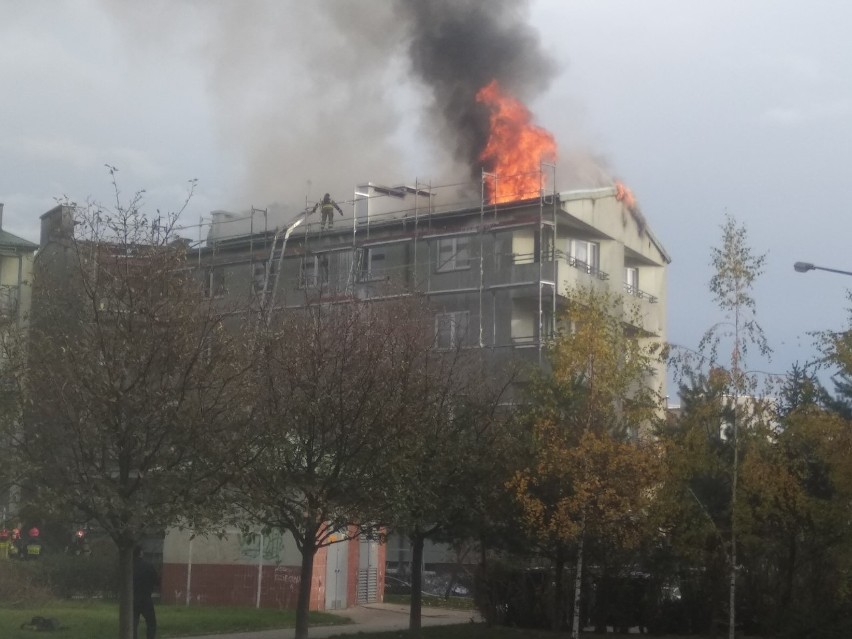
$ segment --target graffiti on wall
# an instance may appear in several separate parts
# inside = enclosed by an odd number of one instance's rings
[[[274,573],[274,581],[292,586],[298,585],[301,581],[300,576],[296,571],[297,570],[290,567],[280,566],[276,566]]]
[[[276,529],[262,536],[263,562],[281,563],[283,561],[284,543],[284,538],[282,533]],[[238,539],[241,557],[252,560],[258,560],[261,550],[261,535],[258,533],[247,533],[249,534],[238,533]]]

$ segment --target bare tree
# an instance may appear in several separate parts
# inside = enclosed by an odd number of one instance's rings
[[[81,513],[103,529],[118,546],[121,575],[119,637],[132,638],[132,552],[139,540],[185,519],[199,525],[212,514],[210,498],[227,479],[226,464],[246,442],[242,432],[249,416],[241,404],[244,367],[232,335],[223,327],[228,313],[214,307],[187,263],[187,244],[174,234],[178,213],[149,219],[142,210],[141,192],[123,203],[117,185],[114,205],[63,205],[52,211],[53,227],[37,259],[30,336],[25,343],[7,340],[7,372],[19,384],[18,411],[4,423],[21,482],[39,502],[57,509]]]
[[[238,502],[254,522],[291,532],[302,556],[301,577],[297,607],[296,637],[307,638],[311,580],[315,553],[341,533],[350,538],[380,522],[387,473],[394,435],[412,414],[412,390],[416,389],[421,363],[431,344],[431,334],[422,327],[424,305],[416,296],[387,301],[312,302],[300,309],[273,316],[268,327],[261,322],[255,339],[257,355],[253,378],[259,442],[251,470],[241,475],[234,488]]]
[[[423,556],[426,541],[455,542],[480,538],[480,523],[489,519],[487,511],[492,505],[491,495],[502,487],[508,477],[507,458],[513,440],[506,429],[509,412],[501,409],[500,404],[506,397],[506,390],[515,377],[511,368],[499,372],[488,365],[489,359],[484,351],[463,349],[460,343],[446,351],[435,350],[423,359],[423,365],[407,402],[414,410],[393,444],[396,450],[389,460],[392,468],[388,480],[387,520],[395,531],[407,537],[411,547],[411,594],[409,630],[419,632],[422,621]]]

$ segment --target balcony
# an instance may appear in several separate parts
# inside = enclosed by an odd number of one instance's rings
[[[557,259],[565,263],[570,267],[583,272],[598,280],[605,281],[609,279],[608,273],[602,271],[598,268],[561,251],[557,251]]]
[[[541,265],[541,270],[539,263],[534,261],[534,254],[499,254],[495,262],[494,270],[485,269],[486,286],[493,287],[507,287],[528,284],[537,283],[540,276],[544,279],[550,279],[552,263],[548,262]]]
[[[569,291],[581,288],[588,288],[601,292],[610,290],[609,275],[601,270],[575,258],[563,254],[559,251],[557,262],[556,285],[558,295],[565,296]]]

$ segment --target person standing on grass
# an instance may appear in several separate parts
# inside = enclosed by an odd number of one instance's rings
[[[137,639],[140,614],[145,619],[146,629],[146,639],[155,639],[156,631],[156,618],[152,596],[154,590],[158,584],[158,576],[152,564],[144,558],[142,548],[137,546],[134,552],[133,579],[133,588],[134,604],[133,608],[134,620],[134,639]]]

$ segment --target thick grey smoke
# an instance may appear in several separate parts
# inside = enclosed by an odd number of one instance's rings
[[[206,2],[198,0],[151,0],[145,3],[99,0],[124,34],[122,45],[130,63],[143,70],[189,57],[205,75],[193,79],[207,88],[210,123],[218,129],[223,158],[232,166],[228,199],[218,206],[239,210],[278,202],[288,215],[329,192],[340,202],[352,197],[354,186],[367,180],[386,184],[411,183],[415,177],[445,183],[478,178],[482,163],[477,159],[487,139],[487,111],[475,101],[476,91],[492,80],[527,103],[547,88],[558,67],[542,48],[538,34],[528,22],[529,3],[523,0],[344,0],[334,1],[274,0],[242,0],[238,2]]]
[[[220,207],[239,209],[276,202],[292,212],[330,191],[339,202],[351,198],[356,184],[363,181],[404,181],[410,171],[399,142],[402,117],[397,101],[405,72],[401,36],[391,4],[379,0],[328,2],[293,0],[242,0],[238,2],[211,2],[192,0],[151,0],[145,3],[129,3],[118,0],[101,0],[102,5],[124,33],[125,54],[143,70],[154,64],[178,64],[187,56],[205,74],[196,80],[207,88],[209,117],[219,133],[223,157],[232,166],[229,202],[221,202]]]
[[[443,134],[443,140],[452,145],[455,157],[470,169],[472,178],[478,179],[481,163],[478,157],[488,140],[488,112],[474,100],[478,90],[493,80],[525,102],[547,88],[556,71],[556,63],[541,49],[539,35],[526,21],[528,2],[516,0],[429,0],[398,0],[399,13],[407,19],[410,29],[409,54],[412,70],[432,91],[434,102],[431,113]]]

